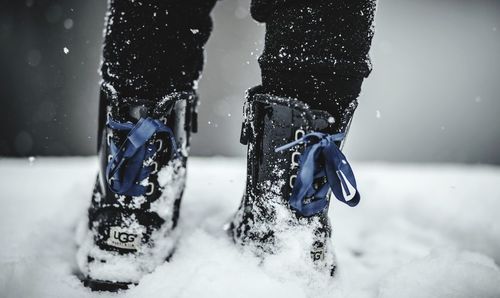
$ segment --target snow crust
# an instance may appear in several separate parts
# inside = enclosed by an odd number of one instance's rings
[[[281,253],[262,261],[231,243],[222,228],[237,209],[243,191],[246,161],[220,158],[193,158],[189,160],[187,187],[181,211],[178,245],[173,258],[142,279],[138,286],[120,294],[94,293],[83,287],[74,273],[77,267],[76,258],[75,230],[89,203],[97,165],[95,158],[32,159],[0,159],[0,297],[257,297],[491,297],[500,297],[500,222],[497,218],[500,207],[500,168],[473,166],[359,164],[353,163],[363,200],[357,208],[351,208],[334,201],[330,213],[333,225],[333,245],[337,255],[338,274],[332,279],[311,269],[301,247],[300,236],[289,235]]]
[[[88,230],[88,218],[84,215],[77,227],[76,242],[78,247],[77,256],[78,269],[82,276],[87,276],[94,279],[101,280],[137,283],[145,273],[151,272],[159,265],[163,264],[175,249],[179,236],[178,230],[172,231],[174,214],[173,209],[175,198],[179,197],[185,184],[186,172],[179,158],[169,162],[167,166],[161,168],[158,174],[158,184],[163,189],[162,194],[151,206],[150,210],[157,213],[165,222],[160,229],[152,231],[151,237],[152,247],[144,245],[138,245],[136,255],[120,254],[100,249],[94,242],[94,231]],[[131,220],[127,227],[139,236],[144,233],[145,227],[136,222]],[[132,208],[138,208],[146,198],[143,196],[133,197]],[[88,256],[99,261],[87,262]],[[149,180],[145,178],[142,185],[147,185]],[[101,196],[97,191],[93,195]]]

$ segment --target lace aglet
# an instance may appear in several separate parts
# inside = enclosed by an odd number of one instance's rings
[[[274,149],[275,153],[277,153],[285,150],[291,147],[287,145],[283,145],[283,146],[276,148],[275,147],[275,151]]]

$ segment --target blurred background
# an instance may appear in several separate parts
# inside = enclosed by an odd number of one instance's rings
[[[373,74],[365,82],[346,148],[351,159],[408,162],[483,163],[500,164],[500,0],[380,0],[376,18],[376,33],[371,53],[374,66]],[[91,155],[96,153],[96,144],[99,67],[106,0],[0,0],[0,156],[36,156]],[[249,0],[222,0],[213,13],[215,29],[207,46],[207,62],[199,90],[202,101],[200,108],[200,130],[193,140],[192,153],[196,155],[242,156],[246,149],[238,143],[244,90],[260,82],[257,59],[263,47],[264,27],[254,22],[249,15]]]

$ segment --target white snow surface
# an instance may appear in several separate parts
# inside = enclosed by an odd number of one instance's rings
[[[500,297],[500,187],[500,168],[483,166],[425,165],[401,165],[378,163],[353,163],[363,201],[354,209],[333,200],[330,215],[334,227],[333,240],[338,262],[337,275],[333,278],[323,277],[295,256],[303,255],[300,242],[291,240],[283,252],[262,261],[244,250],[233,245],[221,228],[236,211],[243,190],[245,175],[245,161],[240,159],[210,158],[191,158],[189,162],[187,188],[184,198],[179,226],[180,239],[173,258],[142,279],[139,285],[121,293],[96,293],[84,288],[74,273],[76,266],[74,233],[79,219],[85,215],[97,169],[96,158],[40,158],[35,160],[21,159],[0,159],[0,297],[253,297],[399,297]]]

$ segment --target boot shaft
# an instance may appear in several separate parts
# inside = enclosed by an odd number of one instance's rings
[[[175,159],[184,167],[188,155],[191,133],[197,131],[197,107],[198,99],[195,92],[178,92],[170,94],[158,101],[152,101],[147,99],[131,98],[120,98],[104,85],[101,91],[101,115],[99,151],[100,167],[100,186],[104,196],[112,201],[122,194],[114,192],[109,188],[109,181],[105,181],[107,168],[113,157],[112,147],[118,147],[126,141],[130,134],[130,130],[117,130],[109,125],[111,121],[122,124],[136,125],[141,119],[152,119],[161,125],[162,124],[171,130],[171,135],[161,132],[155,133],[147,142],[148,149],[153,149],[155,152],[149,156],[150,161],[144,160],[153,168],[148,178],[149,188],[144,194],[148,196],[149,203],[159,196],[157,181],[159,171],[169,162]]]
[[[296,99],[278,97],[263,93],[259,86],[248,91],[244,112],[244,121],[242,126],[241,143],[248,146],[247,178],[246,193],[252,193],[257,196],[270,191],[278,197],[281,204],[287,205],[296,181],[301,155],[305,146],[299,146],[276,153],[276,149],[286,144],[299,140],[311,132],[321,132],[329,134],[337,133],[341,129],[334,118],[326,111],[310,109],[306,104]],[[326,182],[322,176],[314,182],[317,188],[322,187]],[[336,143],[340,147],[340,142]]]
[[[154,245],[151,238],[159,231],[167,232],[176,227],[180,203],[185,184],[186,166],[189,148],[190,134],[197,130],[196,123],[197,95],[193,92],[180,92],[170,94],[158,101],[136,98],[125,98],[116,96],[109,87],[104,85],[101,91],[101,115],[105,120],[101,126],[99,155],[100,167],[89,212],[89,229],[94,231],[94,241],[101,249],[123,253],[139,251],[144,244]],[[133,156],[116,161],[118,155],[136,145],[138,137],[133,132],[141,129],[139,125],[146,122],[163,128],[154,133],[147,139],[142,139],[143,143]],[[132,178],[133,184],[127,189],[118,189],[114,183],[123,183],[131,175],[130,171],[134,166],[138,167]],[[112,163],[117,166],[116,172],[109,171]]]

